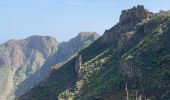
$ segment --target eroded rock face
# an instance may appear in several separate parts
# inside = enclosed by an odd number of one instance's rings
[[[82,59],[81,55],[77,55],[79,56],[76,58],[75,71],[77,73],[78,79],[81,79],[83,75],[83,68]]]
[[[110,29],[105,31],[105,32],[102,38],[101,37],[101,42],[105,44],[115,43],[115,45],[119,48],[121,48],[124,44],[125,42],[129,41],[134,34],[134,30],[136,29],[136,25],[144,20],[149,20],[149,19],[153,14],[154,13],[150,12],[144,8],[144,6],[139,5],[136,7],[131,8],[133,9],[123,10],[120,16],[119,23]]]
[[[76,59],[75,67],[75,71],[77,75],[78,79],[78,81],[77,81],[75,86],[77,91],[80,91],[81,87],[82,89],[85,83],[86,85],[86,79],[85,81],[84,75],[85,69],[84,71],[85,67],[84,69],[83,64],[82,56],[79,54]]]

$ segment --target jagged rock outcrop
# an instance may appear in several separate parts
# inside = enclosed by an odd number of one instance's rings
[[[75,70],[76,74],[77,72],[78,79],[81,79],[83,74],[83,68],[82,59],[81,55],[78,55],[76,59]]]
[[[143,7],[145,6],[139,5],[136,7],[131,8],[133,9],[124,10],[122,11],[120,16],[119,23],[121,25],[127,25],[127,24],[129,25],[125,28],[129,28],[127,29],[122,29],[124,30],[128,31],[127,30],[135,29],[136,24],[140,22],[145,19],[146,20],[150,18],[150,17],[154,14],[150,12]]]
[[[76,83],[76,88],[78,92],[82,87],[83,87],[85,83],[84,77],[83,74],[84,76],[84,71],[82,59],[81,55],[78,55],[76,59],[75,67],[75,71],[77,75],[78,79],[78,81]]]
[[[125,43],[129,41],[133,35],[134,34],[134,30],[136,29],[137,24],[143,21],[144,20],[149,20],[150,18],[153,14],[154,13],[150,12],[141,5],[139,5],[136,7],[131,8],[133,9],[123,10],[120,16],[120,18],[118,24],[113,27],[110,29],[105,31],[105,32],[101,40],[102,43],[107,44],[113,43],[119,48],[123,46],[124,44]]]

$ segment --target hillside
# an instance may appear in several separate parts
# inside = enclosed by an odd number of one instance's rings
[[[15,98],[16,97],[20,96],[26,92],[32,87],[37,84],[46,77],[54,64],[60,63],[66,61],[76,55],[77,52],[88,45],[92,42],[96,40],[99,36],[97,33],[89,32],[81,32],[87,35],[85,36],[80,33],[77,37],[76,37],[71,41],[76,41],[75,43],[69,42],[61,43],[57,42],[55,38],[48,36],[32,36],[22,40],[10,40],[5,43],[0,45],[0,96],[0,100],[11,100]],[[64,51],[67,50],[67,54],[62,54],[58,55],[58,52]],[[62,55],[63,59],[62,60],[58,60]]]
[[[170,100],[170,82],[169,78],[170,74],[170,55],[169,57],[170,49],[170,12],[163,12],[155,14],[146,10],[143,6],[139,6],[130,9],[122,11],[119,22],[115,26],[110,29],[105,31],[104,35],[90,45],[84,49],[80,51],[78,55],[63,65],[52,70],[48,77],[45,79],[38,85],[33,88],[25,94],[18,99],[21,100],[73,100],[138,100]]]

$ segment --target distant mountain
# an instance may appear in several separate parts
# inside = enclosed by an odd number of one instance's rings
[[[70,41],[66,42],[64,42],[60,43],[59,47],[58,48],[58,52],[54,55],[56,55],[56,61],[61,62],[68,60],[69,58],[77,53],[82,49],[90,44],[95,40],[99,38],[99,35],[98,34],[94,32],[95,33],[91,32],[80,32],[76,37],[71,39]]]
[[[28,79],[31,76],[41,69],[41,66],[43,66],[46,60],[47,59],[57,51],[58,43],[54,38],[50,37],[33,36],[23,40],[11,40],[1,45],[0,46],[0,68],[0,80],[2,80],[0,83],[0,94],[1,100],[9,100],[13,98],[15,93],[15,95],[18,95],[25,92],[29,87],[41,80],[40,76],[35,76],[34,78],[36,79],[31,80],[28,85],[24,85],[22,88],[20,85],[23,81]],[[45,66],[48,67],[47,69],[51,67],[49,66]],[[36,73],[40,75],[42,74],[40,73]]]
[[[55,38],[47,36],[32,36],[22,40],[12,40],[8,41],[5,43],[0,45],[0,96],[0,100],[12,100],[15,96],[19,96],[23,94],[27,91],[32,87],[38,83],[47,76],[51,68],[54,64],[61,63],[61,61],[65,61],[75,54],[80,50],[91,43],[92,42],[96,40],[99,36],[97,33],[87,32],[83,32],[85,33],[80,33],[76,38],[72,39],[71,38],[71,42],[58,43]],[[67,50],[67,54],[64,53],[60,54],[57,52],[65,52],[63,51]],[[62,57],[62,60],[60,60],[60,57]]]
[[[84,49],[80,51],[78,55],[64,64],[59,65],[55,69],[51,70],[50,74],[40,83],[18,99],[21,100],[84,100],[170,100],[170,54],[170,12],[153,13],[144,8],[145,7],[140,5],[130,9],[122,11],[119,22],[115,26],[110,29],[105,31],[104,35],[102,36]]]

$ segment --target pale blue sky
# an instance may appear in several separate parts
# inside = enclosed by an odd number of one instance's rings
[[[110,28],[115,25],[118,21],[121,10],[131,8],[136,5],[140,4],[145,6],[145,7],[151,11],[156,12],[157,12],[161,9],[166,10],[170,9],[170,0],[0,0],[0,42],[2,42],[6,41],[10,39],[20,39],[25,38],[31,35],[48,35],[56,37],[57,40],[61,42],[61,41],[65,41],[77,35],[79,32],[84,31],[95,31],[101,34],[103,34],[104,30]]]

